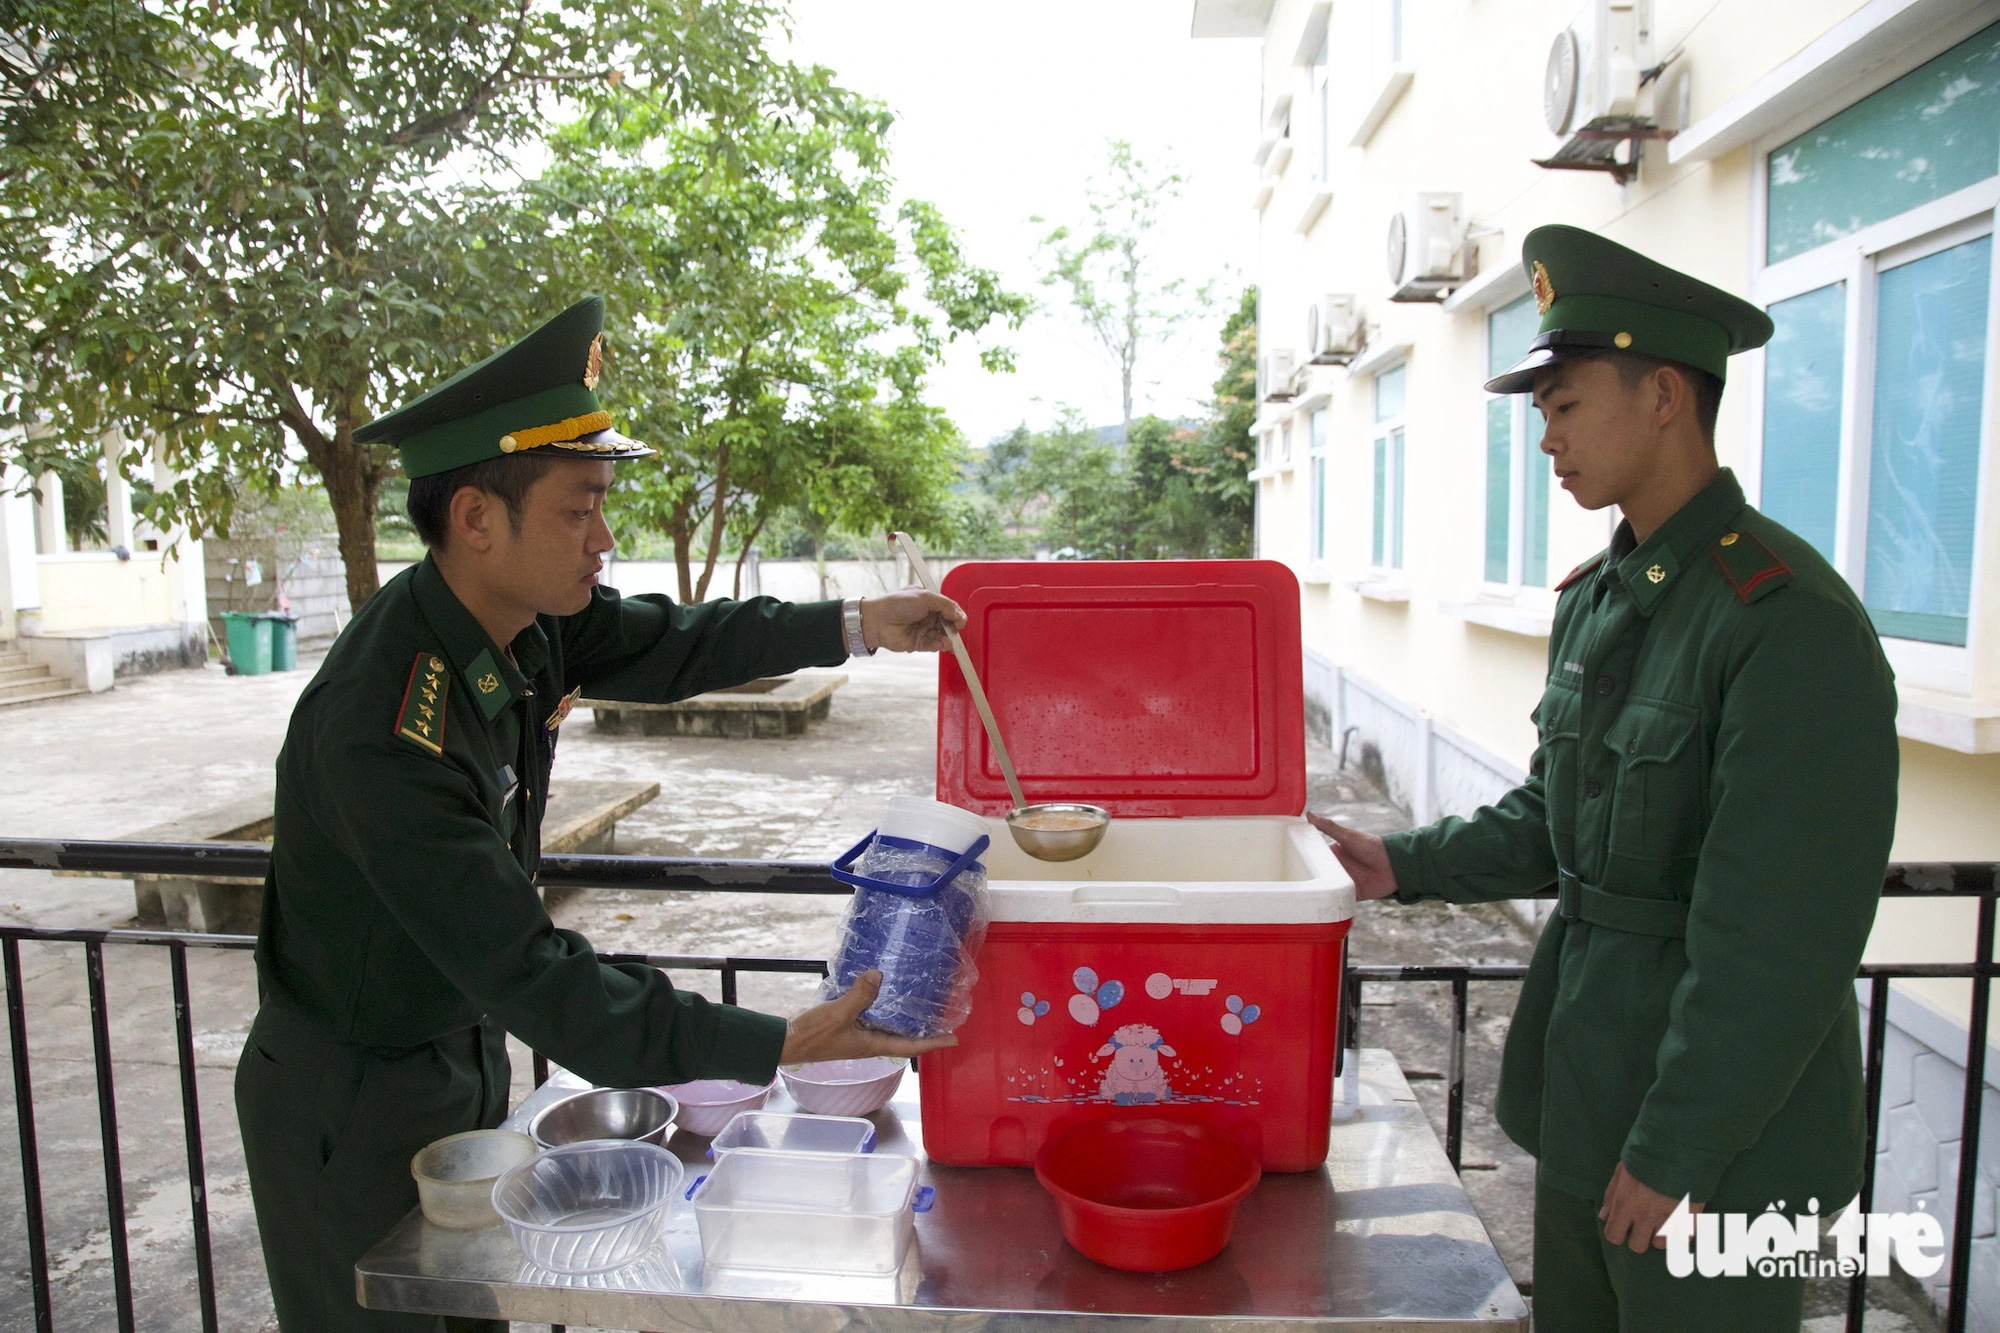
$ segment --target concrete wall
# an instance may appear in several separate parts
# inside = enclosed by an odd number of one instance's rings
[[[329,643],[348,618],[345,572],[331,534],[296,554],[281,555],[276,540],[208,540],[205,575],[211,629],[219,638],[223,635],[222,612],[231,610],[258,613],[276,610],[279,589],[284,591],[293,614],[299,617],[298,634],[302,646]],[[258,561],[263,579],[256,586],[245,586],[241,562],[250,559]]]
[[[1578,15],[1580,0],[1402,0],[1407,86],[1362,147],[1349,142],[1363,109],[1386,84],[1374,27],[1388,0],[1332,4],[1274,0],[1263,37],[1265,118],[1243,129],[1248,158],[1279,98],[1290,98],[1291,145],[1261,207],[1259,348],[1306,354],[1306,310],[1321,293],[1355,294],[1368,322],[1368,349],[1354,367],[1310,366],[1292,402],[1259,404],[1258,554],[1290,563],[1301,577],[1309,718],[1326,738],[1377,765],[1390,791],[1422,820],[1473,809],[1525,773],[1536,739],[1529,715],[1544,687],[1551,591],[1484,582],[1487,314],[1528,290],[1517,266],[1522,236],[1546,221],[1589,227],[1721,286],[1752,293],[1760,267],[1759,181],[1768,149],[2000,17],[2000,6],[1951,0],[1653,0],[1655,51],[1689,79],[1690,136],[1681,145],[1647,144],[1636,181],[1533,166],[1557,145],[1542,123],[1542,80],[1551,40]],[[1947,698],[1918,645],[1888,645],[1903,682],[1902,787],[1895,858],[2000,860],[2000,551],[2000,525],[1985,523],[1976,574],[1972,666]],[[1393,303],[1383,253],[1389,219],[1418,190],[1461,191],[1477,252],[1477,275],[1446,305]],[[1390,578],[1371,570],[1374,373],[1407,367],[1405,568]],[[1971,904],[1885,903],[1868,955],[1872,961],[1965,960],[1974,916]],[[1965,983],[1898,983],[1897,1011],[1932,1015],[1896,1031],[1906,1069],[1964,1061]],[[1946,1078],[1925,1076],[1901,1102],[1932,1131],[1928,1148],[1912,1132],[1885,1146],[1915,1193],[1938,1169],[1958,1108]],[[1757,500],[1761,360],[1739,359],[1718,427],[1717,449]],[[1606,545],[1615,515],[1582,511],[1558,489],[1550,497],[1548,565],[1550,582]],[[1313,180],[1312,83],[1301,36],[1329,20],[1334,149],[1327,180]],[[1310,411],[1328,412],[1324,561],[1310,560]],[[1999,395],[1990,392],[1982,487],[1986,514],[2000,512]],[[1690,155],[1692,144],[1751,104],[1779,108],[1763,128]],[[1816,81],[1800,72],[1817,51],[1855,36],[1848,78]],[[1197,10],[1244,12],[1257,6],[1197,0]],[[1988,1170],[2000,1171],[2000,1139],[1989,1125]],[[1990,1290],[1981,1317],[2000,1322],[2000,1290]],[[1317,191],[1331,200],[1307,221]],[[1981,1225],[1993,1234],[1990,1193]]]
[[[41,594],[40,628],[44,631],[92,630],[183,621],[188,611],[178,585],[179,560],[142,552],[122,561],[109,552],[80,552],[38,557]]]
[[[828,561],[826,567],[825,598],[869,597],[909,585],[911,581],[900,561]],[[761,560],[754,581],[746,570],[745,596],[766,595],[789,601],[819,601],[823,594],[817,565],[810,560]],[[615,560],[607,570],[604,582],[624,595],[653,594],[678,597],[678,573],[673,561]],[[710,601],[731,597],[733,567],[720,564],[710,590]],[[927,559],[934,577],[941,581],[948,571],[964,561]],[[409,566],[409,562],[380,562],[380,577],[384,582]]]

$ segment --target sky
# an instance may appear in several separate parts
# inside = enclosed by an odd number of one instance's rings
[[[1034,295],[1044,307],[1005,340],[1017,353],[1015,373],[992,375],[979,368],[975,348],[961,345],[930,380],[931,400],[948,411],[971,442],[980,445],[1022,423],[1044,427],[1067,405],[1097,425],[1117,423],[1121,413],[1116,365],[1067,310],[1063,291],[1040,286],[1037,244],[1055,222],[1084,222],[1084,184],[1103,164],[1107,139],[1125,138],[1148,166],[1171,167],[1189,179],[1159,230],[1162,270],[1199,284],[1218,277],[1227,300],[1139,365],[1135,411],[1172,417],[1197,414],[1215,379],[1220,324],[1254,271],[1253,152],[1260,103],[1256,40],[1192,40],[1190,0],[1009,0],[1005,5],[946,0],[793,0],[792,58],[833,68],[844,85],[887,104],[899,116],[891,138],[892,166],[903,194],[932,201],[960,232],[970,261],[998,271],[1014,290]]]

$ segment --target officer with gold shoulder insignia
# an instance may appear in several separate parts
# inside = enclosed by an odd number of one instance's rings
[[[397,445],[410,485],[409,510],[428,556],[387,583],[341,634],[296,706],[277,766],[274,842],[256,954],[262,1001],[238,1065],[236,1099],[253,1199],[279,1322],[285,1330],[433,1330],[458,1321],[365,1311],[356,1304],[355,1262],[416,1204],[410,1158],[437,1137],[498,1124],[508,1109],[507,1032],[596,1084],[633,1088],[713,1077],[768,1083],[780,1062],[918,1052],[950,1041],[909,1041],[858,1026],[879,977],[788,1021],[679,992],[656,969],[604,964],[580,935],[553,927],[533,883],[557,730],[582,690],[606,700],[665,701],[876,650],[937,651],[964,616],[949,599],[914,590],[862,601],[789,604],[766,598],[682,606],[655,596],[622,597],[598,583],[612,541],[601,510],[616,461],[652,454],[616,431],[594,392],[601,370],[603,301],[587,297],[525,338],[357,432],[357,441]]]
[[[1873,922],[1895,825],[1898,761],[1895,684],[1874,630],[1853,590],[1808,543],[1747,505],[1734,475],[1718,466],[1712,438],[1729,356],[1769,339],[1773,323],[1756,307],[1585,230],[1547,225],[1528,234],[1522,254],[1543,318],[1528,358],[1485,386],[1493,393],[1531,393],[1547,424],[1542,446],[1563,486],[1587,509],[1623,511],[1610,547],[1563,579],[1550,642],[1547,689],[1534,713],[1539,739],[1527,782],[1474,815],[1379,839],[1315,816],[1364,897],[1485,902],[1558,888],[1557,910],[1542,934],[1506,1040],[1496,1115],[1506,1134],[1538,1159],[1534,1236],[1534,1320],[1551,1333],[1796,1330],[1803,1285],[1797,1277],[1672,1277],[1660,1233],[1679,1203],[1721,1213],[1836,1211],[1857,1195],[1864,1162],[1863,1078],[1854,979]]]

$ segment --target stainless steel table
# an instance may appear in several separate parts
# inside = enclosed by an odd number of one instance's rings
[[[565,1277],[529,1267],[504,1226],[463,1234],[433,1228],[414,1211],[357,1264],[358,1300],[369,1308],[629,1329],[817,1333],[1081,1333],[1090,1320],[1119,1319],[1122,1333],[1203,1327],[1275,1333],[1273,1326],[1362,1330],[1528,1329],[1527,1310],[1391,1055],[1371,1048],[1338,1092],[1328,1166],[1319,1172],[1268,1175],[1240,1208],[1232,1243],[1219,1257],[1197,1268],[1155,1277],[1099,1267],[1064,1244],[1053,1204],[1026,1169],[922,1168],[937,1193],[934,1209],[917,1217],[917,1241],[898,1275],[886,1279],[801,1276],[704,1268],[692,1208],[678,1202],[663,1248],[635,1267],[611,1275]],[[881,1129],[878,1151],[922,1155],[915,1079],[876,1120]],[[696,1175],[706,1164],[707,1139],[681,1135],[670,1141]],[[516,1111],[519,1120],[561,1092],[545,1086]],[[779,1090],[769,1109],[792,1109]]]

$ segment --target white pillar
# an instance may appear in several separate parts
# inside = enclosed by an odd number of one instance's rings
[[[35,531],[35,507],[33,497],[24,491],[25,475],[17,466],[0,463],[0,639],[14,639],[17,635],[16,613],[39,610],[40,594]]]
[[[60,477],[52,471],[41,473],[36,487],[39,503],[37,517],[37,534],[40,553],[44,555],[64,553],[68,548],[64,509],[63,487]]]
[[[134,543],[130,488],[121,469],[127,441],[119,429],[113,428],[100,435],[106,491],[107,525],[107,546],[131,551]]]
[[[186,624],[205,626],[208,617],[204,544],[184,525],[176,525],[159,533],[163,566],[173,578],[173,594]],[[179,478],[167,459],[164,445],[155,440],[149,451],[153,483],[156,493],[170,490]]]

